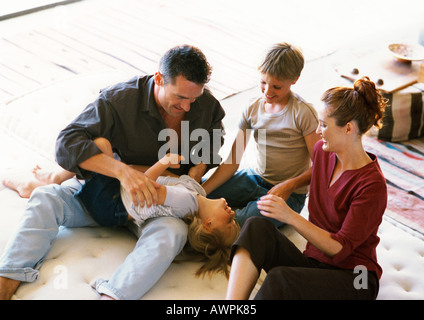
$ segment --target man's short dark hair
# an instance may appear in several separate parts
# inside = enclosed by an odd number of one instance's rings
[[[210,81],[211,68],[205,56],[201,50],[191,45],[182,45],[169,49],[163,56],[160,61],[159,70],[163,76],[164,84],[171,82],[174,83],[176,77],[180,75],[189,81],[199,84],[205,84]]]

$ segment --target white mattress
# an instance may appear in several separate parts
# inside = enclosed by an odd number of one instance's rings
[[[22,167],[21,174],[29,174],[33,164],[52,165],[54,144],[58,131],[62,128],[91,101],[96,97],[99,89],[105,86],[130,77],[116,72],[106,72],[101,74],[92,74],[74,78],[30,93],[6,105],[0,106],[0,148],[5,151],[0,159],[0,173],[10,167]],[[136,239],[127,229],[91,228],[82,228],[70,229],[62,228],[40,270],[40,278],[33,283],[21,284],[13,299],[97,299],[97,294],[89,285],[99,278],[108,278],[122,262],[135,245]],[[379,230],[381,242],[378,248],[379,261],[383,268],[380,291],[377,299],[424,299],[424,240],[422,235],[398,224],[390,218],[385,218]],[[145,295],[142,299],[224,299],[228,281],[221,275],[203,278],[195,278],[194,273],[199,264],[191,261],[174,262],[157,284]],[[24,210],[27,200],[21,198],[14,192],[0,185],[0,252],[4,251],[7,241],[13,233]],[[223,105],[227,112],[226,123],[229,134],[227,141],[231,142],[231,128],[236,124],[237,112],[240,101],[245,101],[246,96],[242,94],[234,98],[224,100]],[[289,227],[282,229],[301,249],[305,243],[304,239]],[[70,92],[70,87],[81,94],[75,95]],[[260,286],[264,273],[257,284]]]

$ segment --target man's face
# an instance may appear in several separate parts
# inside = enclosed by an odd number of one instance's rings
[[[187,80],[182,76],[177,76],[173,84],[172,82],[165,84],[164,85],[162,76],[158,71],[155,75],[155,83],[156,87],[155,94],[155,99],[157,104],[161,108],[172,118],[182,118],[190,109],[190,104],[203,94],[204,86]]]

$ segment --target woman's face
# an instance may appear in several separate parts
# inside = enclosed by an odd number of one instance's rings
[[[332,117],[328,117],[332,107],[325,106],[319,110],[319,124],[317,128],[316,133],[320,136],[322,141],[324,142],[322,147],[324,151],[333,152],[337,152],[345,147],[346,143],[345,136],[346,126],[341,127],[336,124],[336,119]]]

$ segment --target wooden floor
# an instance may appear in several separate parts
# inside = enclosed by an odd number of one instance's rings
[[[237,0],[155,0],[87,0],[0,22],[0,102],[49,84],[79,74],[115,69],[134,74],[146,74],[155,72],[161,55],[173,45],[188,43],[198,46],[203,50],[213,67],[213,75],[209,85],[218,98],[223,98],[257,85],[257,65],[264,50],[276,41],[290,41],[302,46],[308,63],[330,54],[344,41],[351,41],[342,34],[354,29],[332,30],[333,36],[323,35],[324,29],[330,22],[318,19],[311,21],[318,2],[298,1],[295,10],[285,19],[284,8],[291,2],[266,0],[253,2]],[[332,19],[345,19],[345,28],[352,28],[350,20],[346,20],[347,12],[344,16]],[[412,10],[411,25],[418,14]],[[330,5],[331,1],[325,0],[321,6]],[[371,19],[370,15],[362,19]],[[266,9],[269,13],[264,15]]]
[[[253,41],[259,37],[244,30],[231,27],[231,34],[227,31],[236,21],[225,21],[224,26],[188,14],[192,1],[178,1],[178,9],[172,1],[167,2],[166,6],[159,1],[145,1],[125,0],[117,2],[105,1],[109,4],[103,7],[100,1],[87,0],[82,3],[78,3],[36,14],[36,18],[33,22],[31,17],[21,17],[21,21],[27,20],[27,27],[16,33],[11,33],[1,38],[0,81],[0,101],[7,99],[46,84],[78,74],[113,69],[136,74],[145,74],[155,72],[161,55],[171,46],[183,43],[198,45],[206,54],[214,68],[213,76],[210,86],[220,98],[250,87],[255,84],[255,61],[250,61],[240,49],[248,49],[247,57],[251,57],[259,48],[264,48],[267,40],[263,37],[263,42]],[[180,14],[173,14],[177,8]],[[210,14],[220,15],[219,11]],[[52,21],[41,21],[44,19],[52,19]],[[224,77],[230,80],[224,82]]]

